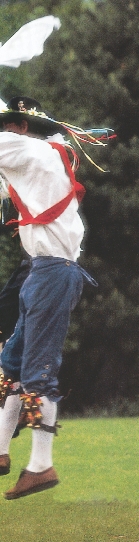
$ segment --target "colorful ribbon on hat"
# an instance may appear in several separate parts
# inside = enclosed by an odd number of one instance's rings
[[[100,171],[102,172],[106,172],[106,170],[105,170],[95,163],[88,153],[83,149],[81,143],[79,142],[86,143],[87,143],[91,145],[95,145],[106,146],[108,142],[109,139],[113,139],[117,137],[113,129],[106,128],[96,129],[88,129],[84,130],[81,128],[71,124],[63,122],[56,121],[52,121],[59,125],[64,127],[67,131],[69,135],[73,138],[75,142],[88,160],[93,165]],[[50,119],[48,120],[52,120],[54,119]]]

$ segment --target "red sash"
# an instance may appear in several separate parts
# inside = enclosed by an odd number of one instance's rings
[[[81,201],[85,193],[85,188],[79,183],[76,180],[73,172],[71,166],[67,151],[63,145],[57,143],[51,142],[50,145],[59,152],[71,182],[72,188],[69,194],[65,198],[61,200],[50,208],[45,211],[34,218],[23,203],[17,193],[10,184],[9,187],[9,193],[13,203],[16,208],[23,218],[20,221],[15,219],[10,220],[7,225],[19,222],[17,224],[24,226],[28,224],[48,224],[52,222],[62,214],[69,204],[73,197],[77,197],[78,201]]]

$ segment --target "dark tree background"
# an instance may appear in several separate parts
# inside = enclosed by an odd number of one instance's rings
[[[20,93],[31,94],[42,103],[43,107],[51,111],[55,118],[76,124],[83,127],[112,127],[118,136],[104,148],[95,147],[87,149],[95,162],[105,169],[106,173],[101,173],[91,165],[79,150],[81,164],[77,177],[86,186],[86,195],[80,210],[87,229],[80,263],[95,277],[99,284],[97,290],[86,285],[81,301],[72,317],[70,330],[66,341],[62,368],[60,374],[61,387],[66,395],[72,389],[67,399],[61,403],[62,411],[83,413],[88,406],[97,409],[106,407],[110,409],[117,404],[120,412],[124,412],[123,404],[138,403],[139,389],[139,350],[138,341],[139,319],[139,241],[138,221],[139,201],[139,69],[138,65],[139,49],[139,0],[85,0],[54,1],[38,0],[13,1],[3,2],[0,9],[0,38],[3,43],[25,23],[35,18],[50,14],[60,17],[61,23],[61,30],[52,34],[45,45],[43,55],[23,64],[17,69],[1,68],[0,96],[6,101],[12,95]],[[0,285],[4,284],[20,257],[19,241],[12,238],[11,234],[1,225],[0,253],[1,258]]]

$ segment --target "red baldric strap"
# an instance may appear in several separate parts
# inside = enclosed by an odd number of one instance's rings
[[[80,202],[85,194],[85,188],[81,184],[76,181],[74,174],[72,170],[69,158],[66,150],[64,146],[57,143],[51,142],[50,145],[59,152],[69,177],[72,185],[72,189],[68,195],[50,208],[45,211],[34,218],[22,202],[16,191],[15,191],[11,185],[9,185],[9,193],[13,203],[17,210],[21,213],[22,217],[21,221],[14,219],[10,220],[7,225],[19,222],[19,226],[20,225],[24,226],[28,224],[48,224],[52,222],[62,214],[69,204],[73,197],[77,197],[78,201]]]

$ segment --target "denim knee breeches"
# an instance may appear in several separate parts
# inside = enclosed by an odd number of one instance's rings
[[[62,258],[44,257],[37,257],[32,259],[32,265],[31,270],[21,289],[19,303],[20,312],[18,321],[15,328],[14,333],[5,345],[1,357],[2,367],[5,374],[14,378],[14,380],[20,380],[24,390],[28,393],[34,391],[42,395],[48,396],[51,400],[55,401],[59,400],[58,393],[58,374],[62,359],[62,351],[70,320],[70,313],[75,307],[80,298],[83,287],[83,275],[79,266]]]

